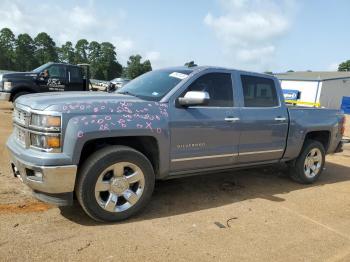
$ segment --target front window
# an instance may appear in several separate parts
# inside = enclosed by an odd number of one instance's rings
[[[115,93],[135,95],[134,96],[140,97],[146,100],[159,101],[172,89],[192,72],[191,70],[156,70],[144,74],[131,81],[124,86]]]
[[[49,74],[49,76],[52,78],[65,78],[66,74],[65,72],[65,68],[63,66],[57,65],[53,65],[48,68],[47,67]]]
[[[233,92],[231,74],[227,73],[209,73],[200,77],[193,82],[186,91],[204,91],[208,93],[210,98],[207,107],[233,107]]]

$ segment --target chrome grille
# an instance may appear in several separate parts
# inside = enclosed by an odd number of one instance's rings
[[[14,134],[15,138],[22,146],[26,146],[27,136],[28,136],[27,132],[23,129],[15,125],[14,128]]]
[[[25,111],[21,110],[17,108],[14,108],[13,115],[13,121],[18,124],[24,126],[26,126],[28,124],[28,120],[30,116],[28,115],[30,114]]]

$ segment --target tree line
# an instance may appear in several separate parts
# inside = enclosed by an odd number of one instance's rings
[[[118,62],[116,48],[111,42],[104,42],[100,43],[96,41],[89,42],[85,39],[80,39],[74,44],[69,40],[61,46],[57,46],[53,39],[47,33],[43,32],[39,33],[33,39],[28,33],[20,34],[16,37],[14,33],[8,28],[4,28],[0,30],[0,69],[14,71],[30,71],[39,66],[48,62],[58,62],[75,64],[84,63],[90,64],[91,77],[96,79],[105,80],[110,80],[117,77],[123,77],[132,79],[144,73],[153,70],[149,60],[142,62],[142,57],[139,55],[132,55],[127,62],[127,66],[125,68]]]
[[[338,71],[350,71],[350,60],[347,60],[347,61],[340,63],[338,67]]]

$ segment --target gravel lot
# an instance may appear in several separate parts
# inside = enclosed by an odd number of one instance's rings
[[[93,260],[122,261],[273,261],[350,261],[350,144],[346,144],[345,152],[327,157],[326,169],[318,183],[308,186],[296,184],[287,178],[285,167],[281,166],[186,178],[158,183],[151,203],[142,214],[122,223],[114,224],[100,224],[89,219],[78,206],[59,208],[39,202],[32,198],[30,191],[11,174],[5,143],[11,131],[11,104],[0,103],[0,261]]]

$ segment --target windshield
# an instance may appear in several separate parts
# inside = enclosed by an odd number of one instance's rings
[[[33,70],[31,71],[35,73],[40,73],[49,66],[50,63],[45,63],[47,64],[44,64],[37,68]]]
[[[180,82],[188,76],[192,71],[190,70],[156,70],[144,74],[136,78],[128,83],[117,91],[117,93],[134,95],[135,96],[140,97],[146,100],[159,101],[163,97],[173,88]]]

